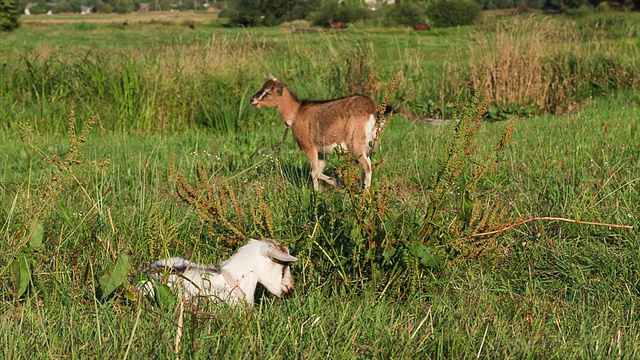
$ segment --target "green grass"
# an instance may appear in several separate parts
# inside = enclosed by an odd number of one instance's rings
[[[126,290],[119,289],[105,300],[96,295],[100,277],[110,272],[119,254],[129,254],[133,268],[141,268],[160,257],[193,255],[213,264],[227,257],[239,239],[223,224],[200,217],[195,208],[180,199],[171,166],[195,186],[198,162],[212,184],[232,188],[243,218],[226,202],[229,219],[252,236],[271,236],[287,244],[300,261],[292,267],[297,290],[290,299],[261,296],[254,310],[206,306],[184,314],[184,326],[177,357],[186,358],[588,358],[637,358],[640,234],[640,137],[638,133],[639,97],[634,89],[621,89],[583,99],[566,115],[541,115],[515,120],[515,130],[506,148],[497,154],[493,151],[508,123],[486,121],[474,136],[478,150],[464,160],[466,167],[445,192],[427,237],[421,230],[427,209],[438,200],[433,178],[442,170],[454,124],[432,126],[419,119],[395,115],[380,144],[373,183],[374,200],[348,189],[325,189],[316,195],[309,187],[309,164],[290,136],[277,153],[284,126],[274,111],[253,109],[237,100],[261,85],[264,63],[291,78],[291,84],[301,95],[323,97],[346,90],[348,83],[329,84],[315,73],[324,55],[310,53],[309,39],[288,35],[280,29],[252,30],[250,43],[239,41],[241,30],[233,29],[237,37],[213,49],[273,57],[257,67],[243,63],[252,72],[240,75],[232,70],[221,75],[204,60],[200,68],[183,60],[211,54],[202,45],[179,42],[165,52],[163,63],[153,54],[158,48],[130,39],[141,51],[116,55],[123,44],[97,58],[68,57],[77,66],[48,69],[32,57],[26,59],[54,76],[27,83],[45,90],[40,98],[14,78],[0,90],[5,105],[0,145],[0,328],[2,358],[174,358],[179,310],[126,299]],[[400,61],[401,54],[415,52],[426,70],[437,66],[427,52],[433,46],[445,54],[469,45],[475,31],[467,28],[419,36],[402,30],[354,29],[345,34],[314,38],[327,49],[347,49],[350,39],[383,38],[375,50],[398,55],[389,61]],[[208,98],[192,102],[159,97],[142,107],[127,105],[131,98],[111,91],[124,78],[141,100],[164,87]],[[631,226],[627,229],[553,221],[532,221],[490,238],[472,239],[466,235],[512,224],[536,215]],[[397,91],[409,98],[428,86],[406,74]],[[369,54],[384,87],[378,91],[381,99],[394,69],[382,69],[376,62],[383,55]],[[498,165],[474,184],[470,168],[475,164],[491,164],[490,154]],[[467,218],[470,205],[478,208],[494,227],[483,227]],[[33,45],[62,57],[53,40],[42,33],[43,43]],[[16,89],[36,97],[29,108],[16,103]],[[93,93],[104,97],[74,101],[72,117],[68,95]],[[418,244],[437,258],[428,265],[412,246]],[[206,124],[215,117],[241,117],[241,123]],[[82,27],[81,32],[115,34],[122,29]],[[392,243],[395,253],[383,254],[367,246]],[[193,123],[186,120],[189,110],[196,114],[205,109],[208,115]],[[79,138],[93,114],[98,119],[81,143]],[[327,172],[335,174],[344,164],[335,156]],[[373,207],[358,220],[359,200]],[[76,138],[66,135],[69,117],[76,126]],[[267,49],[251,49],[270,33]],[[18,31],[35,36],[39,28],[28,25]],[[205,79],[190,83],[200,69]],[[97,77],[93,84],[83,81],[85,75]],[[277,60],[277,49],[291,50]],[[15,298],[20,284],[25,284],[24,293]],[[114,122],[113,117],[128,112],[127,117]],[[271,215],[272,231],[263,218]],[[226,98],[209,104],[227,90]],[[74,25],[58,25],[67,33]],[[120,74],[116,82],[104,75]],[[15,41],[13,33],[0,41]],[[7,50],[3,59],[13,59]]]

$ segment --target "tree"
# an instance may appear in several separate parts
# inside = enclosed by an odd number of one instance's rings
[[[20,26],[18,13],[20,5],[20,0],[0,0],[0,31],[12,31]]]
[[[252,26],[264,25],[269,26],[277,25],[287,21],[306,18],[310,11],[318,6],[319,1],[313,0],[300,1],[296,0],[237,0],[232,3],[232,9],[225,12],[225,16],[229,18],[229,23],[233,25]]]
[[[428,12],[429,18],[435,27],[449,27],[461,25],[469,25],[481,14],[481,6],[473,0],[438,0],[429,7]]]
[[[113,11],[114,11],[119,14],[124,14],[132,12],[135,8],[135,5],[132,0],[116,0],[114,5],[113,6]]]

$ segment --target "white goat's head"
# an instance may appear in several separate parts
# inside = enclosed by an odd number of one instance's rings
[[[285,294],[290,294],[293,290],[293,280],[290,267],[291,263],[297,261],[297,258],[290,255],[287,247],[272,239],[250,239],[249,243],[241,248],[228,260],[221,264],[221,272],[227,271],[232,274],[234,278],[242,276],[243,269],[250,268],[256,278],[257,282],[261,284],[271,293],[279,297]],[[243,289],[248,296],[247,290]]]

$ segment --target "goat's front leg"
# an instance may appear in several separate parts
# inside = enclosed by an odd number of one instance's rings
[[[324,181],[334,187],[337,185],[336,180],[331,177],[324,174],[323,172],[325,164],[325,161],[319,158],[318,163],[318,178]]]
[[[311,164],[311,174],[314,190],[318,191],[320,189],[318,179],[322,180],[333,186],[336,186],[336,181],[332,178],[322,173],[323,172],[325,161],[319,158],[318,152],[314,150],[310,150],[312,151],[307,151],[307,155]]]
[[[358,162],[362,165],[363,169],[363,181],[364,189],[366,190],[370,188],[372,177],[372,168],[371,161],[367,154],[368,153],[363,153],[358,160]]]
[[[305,152],[310,162],[311,168],[311,174],[313,186],[314,190],[319,191],[318,176],[322,170],[318,153],[315,149],[310,149]]]

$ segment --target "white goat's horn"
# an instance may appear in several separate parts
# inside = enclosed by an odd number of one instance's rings
[[[298,260],[297,258],[278,250],[274,249],[270,249],[267,253],[268,257],[274,260],[285,263],[294,262]]]
[[[268,75],[269,79],[274,80],[272,81],[277,81],[277,77],[276,79],[275,77],[272,73],[268,72]]]

